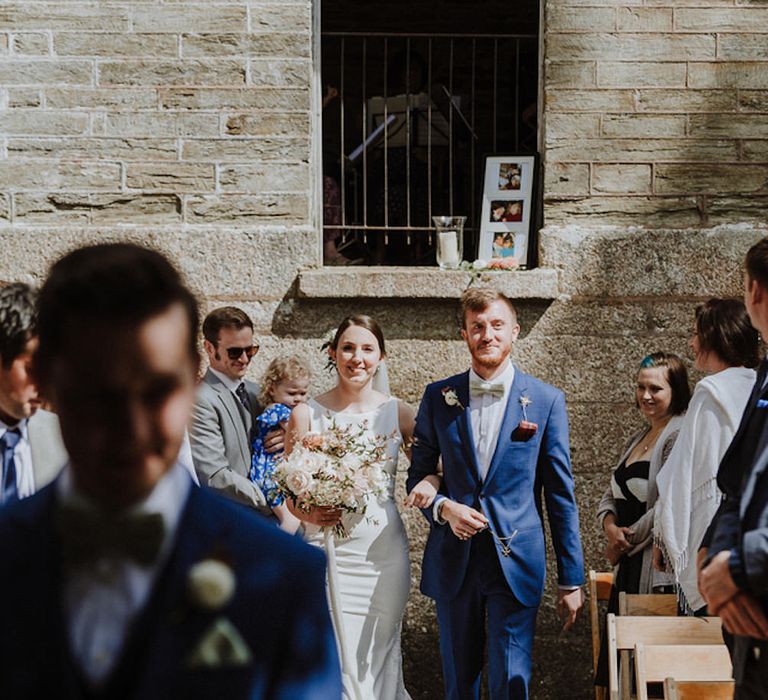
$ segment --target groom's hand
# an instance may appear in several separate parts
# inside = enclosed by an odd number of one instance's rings
[[[558,602],[557,606],[559,615],[563,623],[563,631],[568,631],[575,623],[584,602],[583,592],[581,588],[571,590],[558,589]]]
[[[449,524],[455,536],[462,540],[467,540],[488,526],[488,522],[485,516],[480,512],[468,506],[447,499],[442,503],[440,514],[443,519]]]

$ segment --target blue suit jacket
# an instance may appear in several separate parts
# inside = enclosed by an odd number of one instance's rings
[[[256,515],[207,489],[192,488],[182,517],[172,552],[158,578],[146,608],[137,617],[129,635],[122,658],[103,697],[139,700],[182,698],[186,700],[279,698],[287,700],[341,698],[341,682],[337,653],[325,597],[325,569],[323,553],[283,533]],[[2,604],[0,631],[0,697],[20,700],[56,697],[70,699],[88,697],[68,650],[67,627],[61,601],[61,578],[53,520],[56,494],[52,486],[0,511],[0,600]],[[233,624],[252,651],[253,659],[247,667],[189,669],[187,659],[214,621],[222,615]],[[186,595],[189,570],[195,563],[212,556],[229,561],[237,579],[234,597],[222,610],[207,612],[190,604]]]
[[[407,485],[408,491],[426,475],[436,473],[438,460],[441,456],[444,474],[440,492],[450,499],[483,511],[495,533],[502,537],[518,532],[511,542],[511,556],[503,556],[497,543],[497,553],[508,585],[517,599],[526,606],[538,606],[543,591],[545,575],[545,544],[541,503],[543,491],[558,565],[558,582],[563,585],[580,585],[584,579],[584,566],[569,454],[568,424],[564,396],[561,391],[516,369],[495,453],[485,480],[480,480],[469,415],[469,372],[434,383],[427,387],[417,416],[413,454]],[[470,541],[459,541],[448,526],[433,524],[431,509],[424,509],[431,526],[423,561],[421,587],[423,593],[433,598],[453,598],[458,592],[464,579],[470,552]],[[514,431],[523,419],[521,399],[524,395],[531,400],[526,410],[528,420],[538,424],[537,433],[525,441]],[[454,389],[463,407],[448,406],[443,393],[446,388]]]

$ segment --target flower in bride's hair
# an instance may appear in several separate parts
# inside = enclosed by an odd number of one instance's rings
[[[233,570],[224,562],[214,559],[206,559],[194,565],[189,571],[188,580],[189,592],[193,602],[203,608],[210,610],[218,610],[225,606],[233,597],[236,585],[236,580]]]

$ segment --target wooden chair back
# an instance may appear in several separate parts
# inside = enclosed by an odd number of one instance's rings
[[[636,644],[655,645],[717,645],[723,643],[721,622],[720,617],[619,616],[609,613],[607,617],[609,690],[610,700],[619,700],[619,684],[618,655],[620,651],[634,649]],[[628,673],[622,673],[621,696],[625,700],[630,696],[630,678]]]
[[[732,667],[729,653],[725,644],[705,645],[646,645],[638,642],[635,646],[635,669],[637,700],[648,700],[647,683],[662,683],[668,678],[684,681],[728,681],[732,676]]]
[[[712,681],[686,681],[667,677],[664,681],[664,700],[732,700],[735,689],[734,680]]]
[[[613,572],[597,572],[590,569],[588,578],[589,594],[589,608],[592,642],[593,664],[593,676],[596,671],[600,650],[600,635],[599,602],[609,600],[613,579]],[[603,700],[604,688],[595,686],[595,700]]]
[[[650,616],[673,616],[677,615],[678,603],[676,594],[628,594],[624,592],[619,592],[619,615]]]

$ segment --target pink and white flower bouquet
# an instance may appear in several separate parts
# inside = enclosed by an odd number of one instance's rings
[[[297,502],[300,507],[322,506],[336,508],[349,512],[364,514],[368,498],[386,499],[391,478],[384,468],[387,461],[387,437],[365,435],[365,423],[357,429],[333,425],[323,433],[308,433],[293,448],[290,454],[283,457],[276,467],[275,479],[283,493]],[[334,531],[340,536],[347,536],[343,526],[338,524]]]

